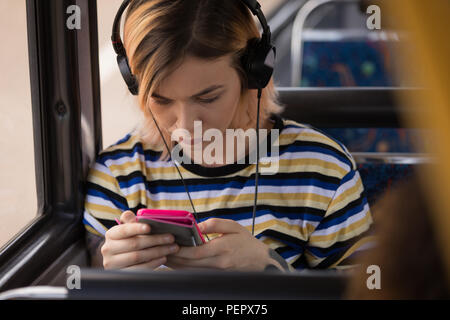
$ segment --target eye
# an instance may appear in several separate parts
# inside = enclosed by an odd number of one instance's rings
[[[170,100],[159,99],[155,99],[153,100],[157,103],[155,104],[166,106],[171,104],[173,102]]]
[[[200,99],[199,97],[198,101],[201,103],[209,104],[214,102],[218,100],[220,97],[221,96],[217,96],[212,98],[206,99]]]

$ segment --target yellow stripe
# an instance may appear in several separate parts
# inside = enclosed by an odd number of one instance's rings
[[[319,258],[315,256],[308,251],[305,251],[304,254],[309,266],[314,268],[315,267],[322,262],[326,258]]]
[[[284,246],[284,245],[286,245],[281,242],[272,238],[268,238],[270,237],[263,239],[262,242],[271,248],[274,249]],[[249,231],[251,231],[250,229]]]
[[[302,206],[306,205],[315,207],[323,210],[327,208],[331,198],[311,193],[288,193],[284,194],[276,193],[258,193],[258,200],[263,201],[272,205],[287,206]],[[225,195],[213,198],[192,199],[194,205],[203,208],[214,208],[218,207],[216,204],[223,205],[219,207],[238,208],[244,206],[252,205],[254,200],[254,196],[253,192],[248,194],[230,195]],[[190,207],[190,203],[189,199],[175,200],[166,199],[157,201],[148,198],[146,193],[147,207],[159,208],[166,207],[171,208]],[[136,204],[142,202],[142,192],[140,190],[126,197],[130,207],[132,207]],[[208,211],[203,209],[200,211]]]
[[[157,180],[162,179],[172,180],[179,179],[178,171],[175,166],[163,167],[146,167],[145,162],[140,159],[134,161],[130,161],[117,165],[113,164],[108,167],[114,175],[125,175],[132,172],[136,171],[149,172],[153,180]],[[190,178],[200,178],[207,179],[206,177],[202,177],[195,174],[187,170],[181,166],[177,166],[185,179]],[[150,178],[148,174],[146,178]]]
[[[119,188],[119,186],[116,179],[114,177],[107,174],[103,172],[93,169],[90,173],[90,181],[93,182],[100,185],[104,185],[103,184],[95,182],[95,181],[102,180],[106,182]],[[95,180],[91,181],[93,179],[91,178],[95,178],[98,180]]]
[[[115,220],[115,218],[119,218],[122,213],[121,209],[113,208],[107,206],[95,204],[88,202],[86,202],[85,207],[91,214],[97,218],[108,220]]]
[[[104,150],[99,154],[102,155],[105,153],[111,152],[116,150],[125,149],[132,149],[133,146],[139,141],[139,137],[136,135],[131,135],[129,139],[126,141],[116,145],[113,145]]]
[[[360,179],[358,180],[356,184],[352,187],[348,189],[341,194],[336,198],[334,198],[331,202],[329,206],[329,209],[325,216],[326,217],[339,210],[340,210],[353,201],[358,199],[363,191],[364,189]]]
[[[307,129],[311,129],[308,125],[300,123],[296,121],[288,119],[286,119],[284,120],[284,124],[285,126],[292,125],[297,126],[301,128]]]
[[[98,236],[103,237],[103,234],[101,234],[96,230],[90,226],[89,225],[85,225],[85,229],[89,232],[93,234]]]
[[[297,140],[299,141],[318,142],[328,145],[345,154],[346,154],[345,150],[337,143],[333,140],[325,135],[319,133],[305,132],[301,132],[297,133],[288,133],[280,135],[280,144],[284,144],[282,145],[293,143],[291,142]]]
[[[291,168],[297,166],[302,166],[300,167],[308,166],[322,167],[325,170],[331,170],[339,172],[342,177],[344,177],[348,172],[349,171],[345,169],[334,163],[314,158],[306,158],[302,159],[283,159],[278,162],[281,167],[285,166],[289,166]]]
[[[315,228],[313,225],[306,223],[306,227],[294,224],[292,225],[287,223],[287,222],[275,219],[273,219],[262,223],[255,224],[255,234],[259,234],[268,229],[274,230],[293,237],[306,241]],[[251,232],[251,226],[244,227]]]
[[[323,173],[329,171],[335,174],[332,176],[336,176],[335,172],[340,173],[337,175],[341,178],[347,174],[349,171],[334,163],[315,158],[303,158],[301,159],[282,159],[277,162],[280,169],[285,169],[280,172],[295,172],[297,168],[306,169],[302,167],[310,167],[314,170],[320,169],[318,171]],[[114,175],[124,175],[128,172],[132,172],[138,170],[142,170],[143,166],[145,167],[145,163],[139,159],[136,160],[117,165],[110,165],[109,168]],[[151,172],[152,179],[178,179],[178,172],[174,166],[168,167],[145,168]],[[246,168],[245,171],[249,176],[254,173],[255,164]],[[189,175],[194,176],[193,174],[180,166],[179,167],[183,175]],[[99,174],[96,176],[103,178],[105,174],[101,175]]]

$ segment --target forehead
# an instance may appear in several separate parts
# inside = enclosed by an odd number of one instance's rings
[[[214,85],[221,85],[226,86],[236,82],[240,85],[237,71],[231,65],[231,56],[226,56],[213,60],[207,60],[194,57],[188,56],[171,72],[170,72],[166,78],[162,80],[156,91],[157,94],[174,99],[192,96],[204,89]]]

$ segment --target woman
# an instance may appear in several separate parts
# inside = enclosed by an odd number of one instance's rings
[[[100,153],[89,174],[84,219],[94,264],[109,269],[157,268],[164,265],[174,268],[212,268],[238,270],[333,268],[345,265],[349,257],[371,239],[367,237],[372,220],[359,174],[354,161],[344,146],[308,126],[280,118],[281,107],[278,103],[273,80],[262,90],[260,116],[262,129],[270,130],[263,143],[271,150],[274,145],[280,145],[275,165],[276,171],[260,177],[254,227],[255,236],[251,234],[255,179],[255,164],[248,161],[253,149],[250,144],[242,152],[226,141],[221,149],[215,151],[213,163],[201,157],[210,143],[191,139],[200,122],[202,135],[211,128],[226,135],[227,129],[247,130],[255,127],[258,107],[258,91],[249,88],[250,81],[242,62],[249,40],[261,37],[250,11],[243,1],[201,0],[136,0],[129,4],[124,25],[124,46],[130,69],[139,84],[139,106],[146,120],[140,128]],[[181,162],[179,169],[196,209],[201,231],[212,240],[199,247],[178,247],[171,235],[153,235],[147,226],[135,222],[135,213],[139,208],[193,210],[174,163],[164,147],[164,140],[172,148],[181,146],[184,159],[193,159],[193,163]],[[174,142],[171,138],[179,130],[189,134]],[[122,224],[116,225],[114,220],[120,217]]]

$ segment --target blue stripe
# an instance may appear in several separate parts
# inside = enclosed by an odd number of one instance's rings
[[[284,259],[287,260],[289,258],[302,253],[298,250],[291,250],[289,251],[283,252],[279,255]]]
[[[325,253],[322,253],[320,249],[315,247],[308,247],[308,251],[309,251],[317,257],[320,258],[325,258],[339,252],[345,252],[352,246],[350,245],[342,247],[339,248],[336,248]]]
[[[91,224],[84,218],[83,217],[83,221],[82,219],[84,225],[87,226],[89,226],[100,234],[103,235],[103,234],[105,230],[101,230],[101,231],[99,230]]]
[[[108,201],[112,202],[115,206],[123,211],[130,210],[120,202],[114,199],[109,197],[105,194],[97,190],[93,189],[88,189],[87,192],[87,194],[93,196],[101,198]]]
[[[303,130],[306,129],[311,129],[308,127],[305,128],[297,125],[289,124],[290,125],[285,125],[284,128],[286,129],[290,128],[303,129]]]
[[[142,176],[137,176],[139,177],[135,177],[128,181],[122,181],[118,182],[120,188],[129,188],[137,184],[144,183],[144,186],[146,182]],[[183,189],[184,191],[184,188]]]
[[[97,231],[99,230],[96,230],[94,226],[92,226],[84,217],[83,220],[82,219],[84,225],[90,226],[92,228]]]
[[[351,217],[363,211],[364,207],[367,203],[367,199],[364,197],[362,203],[358,206],[349,210],[343,215],[340,216],[325,223],[321,223],[316,229],[316,230],[320,230],[325,229],[332,226],[337,225],[345,221]]]
[[[351,171],[344,176],[341,181],[341,185],[353,179],[357,173],[357,171],[353,170]]]
[[[255,215],[258,217],[266,214],[270,214],[276,218],[286,218],[294,220],[295,219],[301,220],[307,222],[318,222],[322,220],[322,217],[305,213],[291,213],[287,214],[282,212],[279,212],[265,209],[263,210],[257,210]],[[248,219],[252,218],[253,214],[252,210],[247,212],[237,213],[238,214],[217,215],[213,216],[216,218],[227,219],[231,219],[236,221]],[[209,218],[205,218],[205,220]]]
[[[115,143],[114,142],[113,146],[121,144],[126,142],[131,138],[131,134],[130,133],[128,134],[123,138],[119,140]]]
[[[336,191],[336,185],[330,183],[326,183],[315,179],[289,179],[285,180],[279,179],[267,179],[260,177],[258,181],[258,186],[272,186],[276,187],[289,186],[299,187],[304,186],[313,186],[332,191]],[[230,181],[225,184],[202,184],[188,185],[189,191],[191,192],[208,191],[217,192],[229,188],[241,189],[247,186],[254,187],[254,180],[248,180],[244,183],[237,181]],[[150,187],[151,193],[156,193],[163,192],[170,193],[185,192],[183,185],[165,186],[158,185]],[[143,178],[134,178],[127,182],[119,182],[120,187],[126,188],[138,183],[143,183]]]
[[[143,149],[142,149],[141,145],[138,144],[133,147],[133,149],[128,150],[121,152],[113,154],[109,154],[105,155],[100,154],[99,159],[96,161],[105,165],[105,161],[110,160],[117,160],[122,158],[125,157],[133,158],[137,152],[140,157],[144,157],[146,161],[148,161],[157,162],[160,156],[158,155],[153,155],[149,153],[144,153]]]

